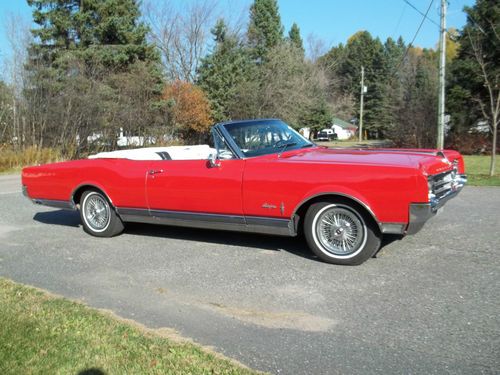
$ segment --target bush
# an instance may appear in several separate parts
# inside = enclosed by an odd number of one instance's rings
[[[467,155],[472,155],[491,154],[491,150],[492,142],[490,134],[480,133],[462,133],[458,134],[454,133],[447,137],[445,147],[446,148],[457,150],[461,153]],[[500,149],[498,145],[500,142],[497,142],[497,150]]]
[[[42,164],[59,161],[63,161],[63,156],[60,150],[52,148],[39,148],[33,145],[22,150],[16,151],[10,146],[0,146],[0,172],[30,165]]]

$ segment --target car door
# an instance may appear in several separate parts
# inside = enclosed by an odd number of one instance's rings
[[[164,160],[151,162],[146,182],[146,190],[148,205],[151,212],[156,211],[176,211],[190,213],[200,213],[243,216],[242,199],[242,178],[245,161],[238,158],[228,150],[219,150],[226,159],[217,159],[214,163],[207,160]]]
[[[241,186],[244,160],[235,159],[233,160],[221,160],[218,167],[212,167],[207,160],[167,160],[151,162],[146,184],[148,206],[150,210],[159,210],[236,215],[242,215],[242,209]]]

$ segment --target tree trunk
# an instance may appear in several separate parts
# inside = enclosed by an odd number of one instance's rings
[[[492,146],[491,159],[489,175],[492,176],[495,174],[496,151],[497,137],[497,128],[498,130],[497,121],[497,117],[498,116],[494,115],[493,120],[493,137]]]

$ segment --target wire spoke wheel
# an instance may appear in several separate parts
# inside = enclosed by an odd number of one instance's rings
[[[110,207],[106,199],[101,195],[97,193],[91,193],[85,197],[83,205],[83,216],[87,225],[95,232],[101,232],[105,230],[108,226],[110,222]]]
[[[364,225],[355,213],[347,209],[333,205],[320,212],[316,220],[316,236],[323,248],[330,253],[339,256],[348,256],[356,252],[364,242],[365,232]]]

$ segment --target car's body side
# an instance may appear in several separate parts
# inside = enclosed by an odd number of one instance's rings
[[[63,208],[76,207],[84,190],[90,188],[96,188],[104,193],[124,221],[162,222],[176,225],[207,226],[222,229],[246,230],[295,236],[297,216],[302,208],[317,197],[340,197],[356,202],[366,210],[377,224],[382,232],[403,234],[410,220],[409,206],[413,203],[428,203],[426,183],[417,179],[425,178],[408,162],[415,151],[409,150],[398,158],[391,157],[389,163],[387,153],[372,151],[336,151],[320,148],[314,150],[294,151],[245,159],[221,160],[219,167],[213,168],[207,160],[157,160],[100,159],[71,161],[23,169],[23,184],[27,190],[27,195],[36,202]],[[448,152],[448,158],[455,159],[463,172],[463,161],[458,153]],[[434,169],[428,173],[436,173],[436,168],[449,168],[449,162],[437,165],[434,157],[430,158]],[[335,153],[336,163],[327,162],[331,152]],[[419,158],[420,163],[426,159]]]
[[[124,231],[124,222],[139,222],[295,236],[302,232],[311,250],[321,259],[330,263],[349,265],[361,264],[379,250],[383,234],[412,234],[418,232],[427,220],[436,214],[441,206],[460,192],[466,182],[463,160],[458,152],[444,150],[348,149],[331,149],[315,145],[278,119],[259,119],[216,124],[212,130],[214,149],[208,145],[158,147],[114,151],[92,155],[88,159],[24,168],[22,175],[23,193],[36,203],[61,208],[79,210],[83,228],[89,234],[100,237],[111,237]]]

